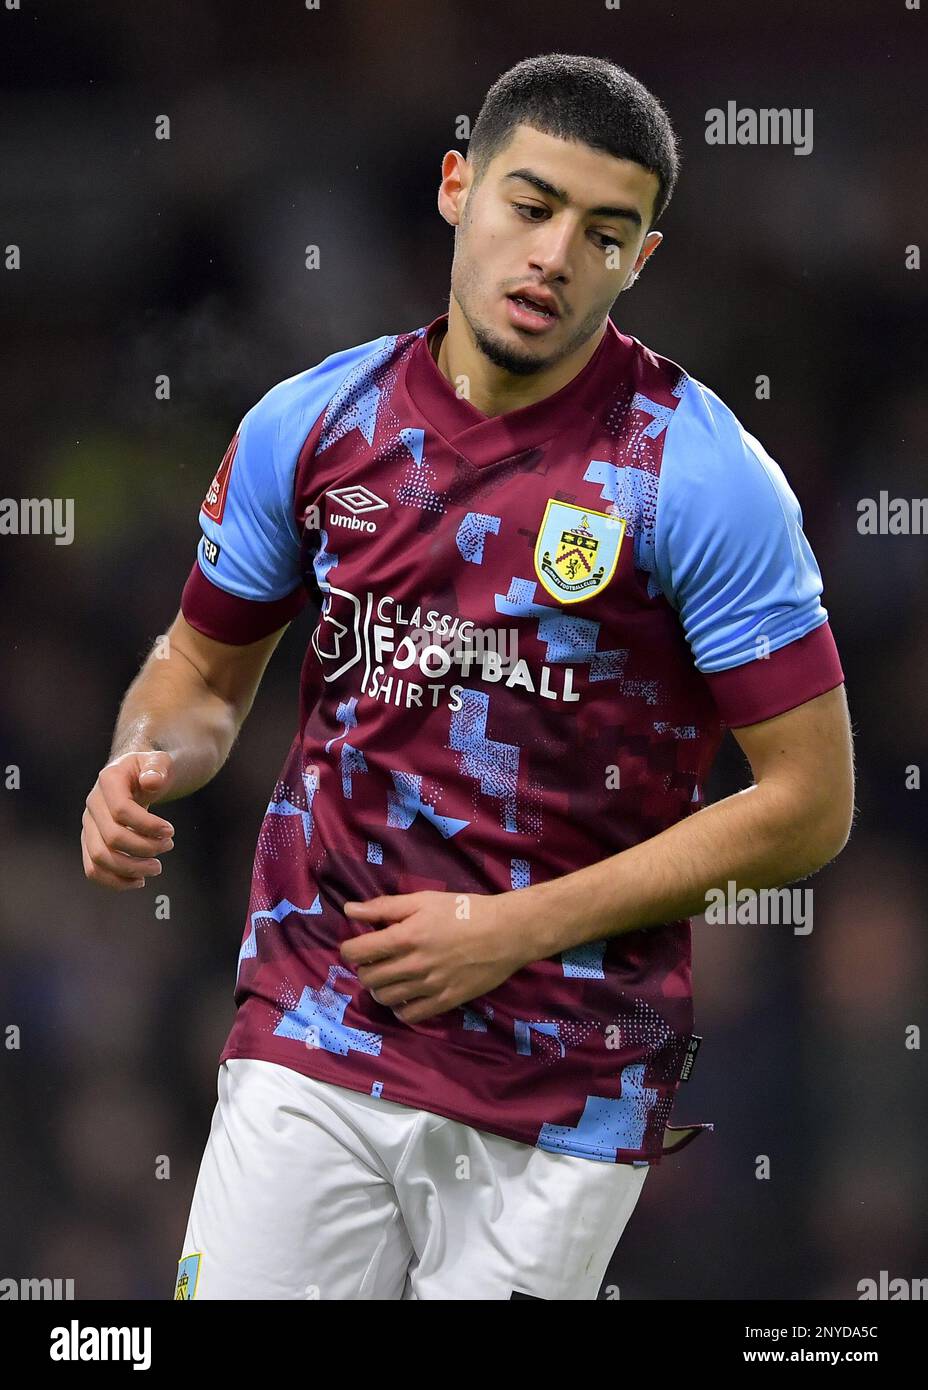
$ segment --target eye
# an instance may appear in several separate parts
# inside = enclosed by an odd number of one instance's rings
[[[535,204],[526,204],[514,202],[510,205],[520,216],[529,221],[537,221],[547,217],[549,213],[548,208]],[[625,243],[605,233],[597,232],[595,230],[590,233],[597,241],[601,249],[605,250],[613,247],[622,249]]]
[[[548,209],[539,205],[527,204],[513,203],[512,206],[520,215],[525,216],[527,220],[536,221],[540,219],[530,215],[534,213],[538,213],[543,217],[547,215]]]

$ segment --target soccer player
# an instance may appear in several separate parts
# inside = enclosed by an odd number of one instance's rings
[[[490,88],[466,152],[444,155],[438,209],[456,230],[449,310],[427,325],[340,350],[270,389],[243,417],[202,504],[200,545],[170,631],[169,660],[149,658],[124,698],[109,759],[87,801],[82,840],[86,876],[117,891],[144,885],[173,843],[171,824],[148,806],[191,794],[222,767],[280,637],[311,594],[319,608],[302,669],[299,724],[261,824],[238,964],[235,1021],[220,1058],[217,1102],[183,1243],[175,1297],[218,1299],[593,1299],[651,1167],[712,1125],[668,1123],[694,1050],[689,920],[717,884],[762,889],[808,876],[843,849],[853,814],[852,751],[843,677],[798,503],[779,467],[710,389],[612,324],[610,310],[663,240],[653,226],[669,202],[679,168],[675,137],[661,104],[625,70],[598,58],[553,54],[521,61]],[[755,776],[747,790],[704,807],[705,782],[726,727],[732,728]]]

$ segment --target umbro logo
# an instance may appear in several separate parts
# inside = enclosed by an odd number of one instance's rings
[[[355,485],[331,490],[327,493],[338,505],[355,514],[359,514],[382,509],[388,506],[386,502],[364,486]]]
[[[329,490],[327,494],[336,504],[352,514],[347,516],[332,512],[330,516],[331,524],[349,529],[375,532],[378,528],[373,521],[363,519],[363,514],[387,508],[389,504],[363,485],[351,485],[340,488]]]

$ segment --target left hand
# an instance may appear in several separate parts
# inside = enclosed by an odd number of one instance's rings
[[[345,902],[343,911],[353,920],[383,928],[343,941],[340,951],[343,962],[356,971],[360,983],[404,1022],[417,1023],[489,992],[534,958],[524,913],[516,908],[516,893],[486,894],[444,892],[428,890],[408,894],[379,896],[363,903]]]

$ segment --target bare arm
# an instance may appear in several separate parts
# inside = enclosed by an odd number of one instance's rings
[[[468,914],[460,916],[461,895],[426,890],[343,904],[346,916],[381,930],[361,933],[341,943],[340,956],[381,1003],[393,1009],[402,1021],[415,1024],[487,993],[523,966],[576,946],[704,911],[708,890],[735,881],[740,889],[779,886],[811,873],[839,853],[848,839],[853,813],[853,766],[851,734],[843,685],[781,715],[733,732],[752,763],[756,784],[691,815],[661,833],[611,857],[547,882],[495,895],[470,895]]]
[[[169,751],[174,761],[174,774],[169,791],[154,798],[160,801],[175,800],[190,794],[210,781],[223,765],[250,709],[264,672],[285,628],[255,643],[241,646],[218,642],[201,634],[178,613],[166,636],[165,654],[161,657],[157,643],[125,695],[119,713],[110,754],[110,762],[130,751]]]
[[[161,873],[161,863],[155,856],[174,846],[171,823],[147,810],[152,801],[164,802],[188,795],[210,781],[224,764],[250,708],[267,665],[286,627],[257,642],[241,646],[218,642],[201,634],[178,614],[165,637],[157,642],[127,692],[120,708],[109,759],[87,798],[81,839],[85,876],[115,890],[144,885],[145,877]]]
[[[613,857],[544,884],[519,890],[511,900],[533,916],[541,956],[616,934],[704,911],[707,891],[734,879],[740,889],[782,886],[810,874],[838,855],[849,839],[854,803],[853,749],[844,685],[774,718],[732,731],[751,763],[755,784],[682,820],[665,831]]]

